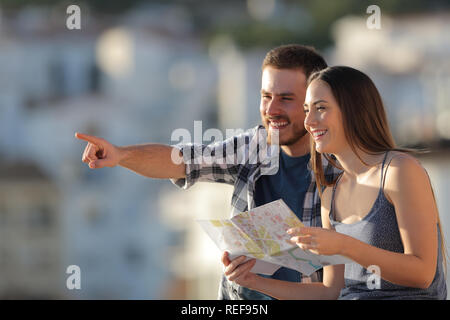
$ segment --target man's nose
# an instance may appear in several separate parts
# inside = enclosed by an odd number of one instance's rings
[[[266,114],[269,116],[277,116],[283,113],[280,105],[275,99],[273,99],[267,104],[266,109]]]

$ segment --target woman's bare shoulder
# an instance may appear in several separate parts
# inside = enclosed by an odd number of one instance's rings
[[[387,175],[387,179],[391,180],[397,178],[406,177],[412,175],[427,175],[425,170],[419,161],[419,160],[410,154],[402,152],[395,151],[390,153],[388,160],[388,165],[389,167],[386,173]]]
[[[329,211],[330,209],[331,202],[332,196],[332,186],[328,186],[330,187],[326,187],[322,193],[321,202],[321,204],[322,208]]]
[[[413,156],[409,154],[401,152],[394,152],[389,158],[389,165],[386,170],[385,187],[384,191],[387,192],[388,198],[394,193],[401,192],[401,190],[411,190],[419,188],[420,189],[427,188],[430,184],[428,173],[418,160]],[[416,185],[416,188],[412,187]]]

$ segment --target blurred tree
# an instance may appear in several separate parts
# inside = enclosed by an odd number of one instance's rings
[[[250,48],[254,46],[263,46],[268,47],[278,45],[282,43],[307,43],[322,48],[332,44],[332,40],[329,27],[337,20],[347,15],[354,15],[368,17],[367,7],[374,4],[380,6],[382,14],[397,15],[416,13],[434,13],[450,9],[450,0],[432,0],[428,1],[418,0],[343,0],[336,1],[324,0],[278,0],[277,3],[279,11],[265,21],[257,21],[250,17],[242,23],[235,24],[231,23],[224,23],[214,26],[207,35],[212,38],[216,33],[229,33],[242,48]],[[293,27],[293,19],[285,19],[286,15],[290,15],[296,11],[305,13],[296,20],[297,25]],[[306,27],[301,19],[308,16],[311,24]]]
[[[74,0],[70,1],[65,1],[69,4],[80,4],[78,3],[86,4],[94,11],[105,13],[121,13],[133,7],[139,3],[144,2],[144,0],[129,0],[125,1],[117,0],[87,0],[81,1]],[[0,0],[0,4],[3,8],[10,9],[18,9],[25,6],[49,6],[60,5],[62,1],[60,0]],[[171,3],[169,1],[158,0],[154,2],[160,2]]]
[[[229,0],[225,1],[217,0],[153,0],[149,1],[141,0],[87,0],[81,1],[67,0],[67,4],[83,4],[89,6],[93,13],[106,14],[121,14],[137,6],[168,5],[177,5],[185,8],[192,15],[195,32],[204,38],[207,43],[220,34],[226,34],[232,37],[243,50],[257,46],[269,47],[285,43],[297,42],[310,44],[322,49],[332,43],[330,27],[336,20],[347,15],[368,16],[366,10],[369,5],[379,5],[382,14],[397,15],[415,13],[433,13],[450,9],[450,0],[354,0],[274,0],[275,8],[274,13],[264,19],[255,19],[249,12],[247,4],[251,0]],[[25,6],[46,6],[61,5],[61,0],[0,0],[0,6],[5,9],[19,9]]]

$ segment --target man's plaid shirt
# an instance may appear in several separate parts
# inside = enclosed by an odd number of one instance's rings
[[[265,151],[267,132],[263,126],[258,126],[240,135],[235,136],[220,142],[209,145],[199,144],[180,144],[172,146],[181,151],[186,168],[186,178],[171,181],[180,188],[187,189],[197,182],[215,182],[231,184],[234,188],[231,204],[231,216],[246,211],[255,207],[254,195],[255,189],[255,183],[261,175],[274,174],[278,171],[278,151],[270,153]],[[321,207],[319,194],[316,187],[314,174],[311,170],[311,182],[305,195],[302,222],[307,226],[314,226],[321,227]],[[234,282],[230,282],[223,276],[219,298],[242,299],[242,288]],[[340,171],[327,162],[326,158],[322,157],[325,176],[328,181],[333,181],[338,175]],[[258,150],[258,157],[255,157],[255,150]]]

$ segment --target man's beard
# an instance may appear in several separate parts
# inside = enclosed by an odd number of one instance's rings
[[[308,133],[308,131],[303,127],[305,126],[299,127],[293,124],[289,121],[289,126],[292,126],[290,131],[293,133],[288,137],[282,137],[279,132],[278,135],[279,144],[281,146],[288,146],[292,145],[296,143]],[[267,140],[267,141],[270,145],[272,143],[271,139],[270,128],[269,130],[270,125],[268,120],[267,119],[264,123],[268,135]]]
[[[303,127],[301,128],[293,127],[293,132],[292,136],[288,138],[284,138],[284,140],[281,136],[280,139],[279,144],[282,145],[288,146],[292,145],[296,143],[308,133],[306,129]]]

